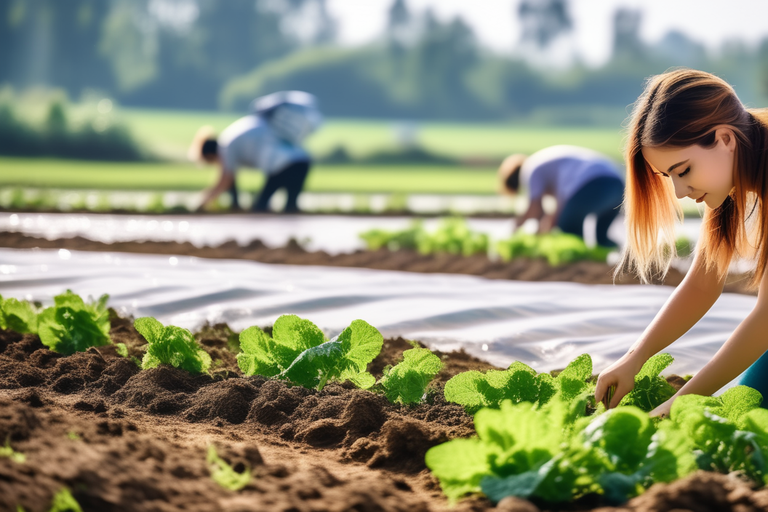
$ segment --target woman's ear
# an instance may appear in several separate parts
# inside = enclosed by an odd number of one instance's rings
[[[736,147],[736,138],[732,128],[726,126],[722,126],[716,130],[715,135],[716,141],[722,142],[725,146],[730,152],[734,152]]]

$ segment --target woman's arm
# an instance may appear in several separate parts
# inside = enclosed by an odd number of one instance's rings
[[[608,389],[615,386],[615,391],[610,402],[606,407],[614,407],[634,387],[634,377],[647,360],[686,333],[711,307],[722,292],[724,280],[719,278],[715,272],[707,272],[702,258],[696,254],[691,268],[681,283],[675,290],[640,337],[630,348],[623,357],[600,374],[596,387],[595,396],[598,401],[606,399]]]
[[[228,172],[227,173],[222,163],[219,167],[220,169],[219,180],[215,186],[205,191],[204,196],[199,207],[198,207],[196,211],[202,211],[206,206],[220,195],[231,187],[234,179],[234,173]]]
[[[762,279],[759,290],[757,304],[751,313],[740,324],[737,328],[708,363],[669,400],[650,413],[653,415],[667,416],[672,403],[676,397],[687,394],[710,395],[738,376],[768,350],[768,298],[768,273]]]

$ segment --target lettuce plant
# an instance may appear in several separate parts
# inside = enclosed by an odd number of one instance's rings
[[[352,381],[358,388],[367,389],[375,384],[375,378],[366,371],[367,365],[380,353],[384,339],[377,329],[362,320],[355,320],[336,337],[331,340],[305,350],[299,354],[289,367],[281,373],[281,377],[308,388],[322,389],[327,381],[334,380],[342,382],[347,380]]]
[[[439,357],[426,348],[413,348],[403,352],[403,361],[386,371],[379,384],[384,388],[384,393],[390,402],[395,403],[409,404],[421,402],[426,392],[427,386],[442,369],[443,364]]]
[[[471,231],[465,220],[461,218],[448,218],[443,220],[434,232],[427,232],[420,221],[416,221],[408,229],[397,231],[390,231],[375,229],[359,234],[360,238],[364,240],[369,250],[376,250],[386,246],[389,250],[415,249],[422,254],[434,254],[439,253],[462,254],[466,256],[477,254],[487,254],[489,245],[487,234]]]
[[[165,364],[182,369],[194,374],[206,373],[210,367],[212,361],[208,353],[202,349],[190,331],[176,326],[164,326],[153,317],[144,317],[135,320],[134,325],[135,329],[147,340],[148,344],[146,351],[141,363],[142,369],[155,368],[161,364]]]
[[[29,302],[23,301],[13,298],[4,299],[0,295],[0,328],[7,329],[23,334],[28,333],[37,333],[38,329],[38,316]]]
[[[21,464],[26,462],[26,457],[23,453],[17,452],[10,446],[10,442],[11,441],[7,440],[5,446],[0,446],[0,457],[7,458],[17,463]]]
[[[336,337],[326,342],[323,333],[311,322],[293,315],[283,315],[277,319],[273,327],[273,337],[269,336],[257,327],[251,327],[241,332],[240,341],[242,352],[237,358],[239,366],[245,375],[278,376],[308,388],[322,389],[329,380],[343,381],[348,380],[365,389],[375,384],[375,378],[366,371],[367,365],[380,353],[384,340],[378,330],[361,320],[356,320]]]
[[[214,446],[210,445],[208,451],[206,460],[210,469],[212,479],[221,486],[232,491],[237,491],[242,489],[250,482],[252,475],[250,468],[246,468],[242,473],[238,473],[227,462],[220,458]]]
[[[68,489],[64,488],[54,495],[49,512],[83,512],[79,504]]]
[[[547,373],[537,374],[535,370],[520,362],[515,362],[506,370],[490,370],[486,372],[470,371],[460,373],[449,380],[445,386],[445,400],[465,406],[466,413],[473,414],[483,407],[498,408],[502,400],[510,400],[514,403],[530,402],[542,405],[549,401],[556,393],[560,393],[565,400],[571,400],[588,391],[592,385],[587,382],[592,373],[592,362],[589,355],[583,354],[574,359],[556,378]]]
[[[671,355],[663,353],[649,358],[635,377],[635,382],[633,390],[623,397],[618,405],[630,405],[635,406],[647,412],[649,412],[673,396],[677,391],[659,374],[674,361]]]
[[[685,445],[679,443],[680,436],[660,436],[647,414],[635,407],[620,407],[597,416],[583,417],[587,398],[583,395],[570,402],[557,395],[541,407],[526,401],[515,405],[509,400],[502,401],[500,409],[482,409],[474,416],[477,438],[453,440],[430,449],[426,455],[426,464],[439,480],[444,492],[452,501],[468,493],[482,493],[496,503],[505,497],[535,498],[552,503],[567,502],[589,493],[604,494],[608,501],[621,502],[639,493],[656,481],[671,481],[694,470],[696,466],[685,462]]]
[[[684,438],[700,469],[725,473],[738,472],[763,485],[768,484],[768,464],[765,459],[768,455],[768,410],[761,408],[762,396],[757,390],[743,386],[737,386],[727,391],[719,397],[706,397],[694,395],[684,395],[676,399],[672,406],[669,423],[684,433]]]
[[[54,298],[54,306],[45,309],[38,317],[38,333],[42,343],[52,351],[67,355],[80,351],[84,351],[91,347],[107,345],[111,343],[109,335],[110,327],[109,317],[106,305],[108,295],[103,295],[95,302],[85,303],[81,297],[75,294],[70,289]]]
[[[276,376],[288,368],[301,353],[310,348],[318,346],[326,341],[323,332],[308,320],[302,319],[295,315],[282,315],[276,321],[273,326],[272,338],[255,325],[242,331],[239,338],[242,352],[237,356],[238,365],[245,375],[260,375],[268,377]]]
[[[419,253],[424,254],[447,253],[468,256],[475,254],[488,254],[488,234],[471,231],[466,221],[462,218],[448,218],[443,220],[434,233],[428,233],[424,231],[419,232],[416,238],[417,249]]]
[[[526,258],[530,259],[543,258],[547,260],[550,265],[555,266],[582,260],[591,260],[605,262],[608,254],[612,249],[598,246],[591,248],[587,247],[582,238],[575,235],[564,233],[550,233],[537,235],[522,233],[515,233],[510,239],[499,241],[496,248],[502,260],[509,261],[518,258]]]

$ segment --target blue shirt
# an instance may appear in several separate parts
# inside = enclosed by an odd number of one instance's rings
[[[524,162],[520,170],[521,188],[527,188],[531,200],[539,200],[545,195],[553,195],[557,200],[559,205],[563,205],[585,185],[596,178],[603,177],[611,177],[623,181],[618,166],[604,155],[589,149],[576,146],[558,145],[543,149],[529,156]]]

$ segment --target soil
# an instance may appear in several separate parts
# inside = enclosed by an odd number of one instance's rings
[[[189,242],[154,241],[102,243],[82,237],[64,238],[52,240],[30,236],[15,232],[0,232],[0,247],[23,248],[63,248],[73,250],[100,251],[178,255],[208,258],[241,259],[269,263],[347,267],[355,267],[428,273],[450,273],[474,275],[492,279],[503,279],[527,281],[563,281],[590,284],[639,284],[638,280],[626,273],[613,280],[614,267],[604,263],[589,261],[581,261],[554,267],[545,260],[516,259],[510,262],[495,261],[484,255],[465,256],[448,254],[423,255],[411,250],[390,251],[386,249],[332,255],[322,251],[306,251],[294,239],[282,248],[269,248],[259,240],[254,240],[243,247],[233,240],[217,246],[197,247]],[[731,276],[725,287],[725,292],[753,294],[757,292],[748,289],[746,276]],[[675,286],[681,282],[685,274],[671,268],[665,278],[656,284]]]
[[[206,326],[195,335],[216,362],[210,375],[194,376],[167,365],[141,372],[133,360],[119,356],[111,345],[68,356],[57,355],[43,346],[37,336],[0,330],[0,438],[27,458],[23,464],[0,456],[0,511],[16,511],[19,504],[28,512],[49,510],[52,497],[66,486],[85,511],[435,511],[453,510],[462,512],[562,510],[517,499],[507,499],[495,506],[483,498],[467,498],[451,509],[424,464],[425,450],[449,439],[474,435],[472,420],[460,406],[443,401],[441,388],[449,377],[467,369],[488,369],[492,366],[463,352],[437,353],[445,364],[425,404],[410,407],[390,404],[380,395],[341,384],[330,384],[318,392],[259,377],[244,377],[237,368],[233,350],[236,335],[225,325]],[[658,485],[620,508],[603,507],[594,495],[568,506],[566,510],[637,511],[666,510],[768,511],[768,490],[756,491],[734,477],[701,472],[671,485]],[[254,478],[240,491],[225,490],[212,480],[205,456],[210,445],[239,472],[249,467]],[[112,315],[111,339],[127,344],[130,356],[141,357],[145,341],[133,328],[131,320]],[[394,364],[413,343],[399,338],[386,340],[382,353],[368,368],[378,377],[386,364]],[[669,378],[672,384],[680,386],[681,379]]]

